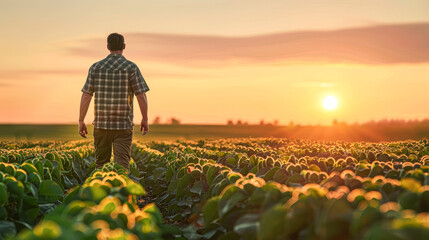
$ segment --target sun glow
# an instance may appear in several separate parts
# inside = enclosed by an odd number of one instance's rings
[[[332,96],[328,96],[323,99],[323,107],[328,110],[332,110],[336,108],[337,108],[338,104],[338,102],[336,98],[337,97]]]

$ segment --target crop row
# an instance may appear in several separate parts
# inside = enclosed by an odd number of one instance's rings
[[[163,239],[174,238],[175,235],[180,235],[181,232],[177,229],[168,225],[164,225],[162,216],[157,207],[153,204],[147,204],[143,209],[139,209],[137,205],[137,196],[141,196],[145,194],[143,187],[128,178],[123,167],[113,163],[108,163],[102,169],[98,169],[87,179],[83,185],[76,187],[69,191],[64,199],[63,204],[45,216],[41,222],[35,226],[33,230],[28,230],[21,233],[17,238],[26,240],[35,239],[150,239]]]
[[[23,239],[158,239],[180,238],[181,232],[177,228],[163,224],[162,214],[154,204],[148,204],[141,210],[137,205],[137,197],[145,194],[143,187],[129,178],[124,168],[114,163],[109,163],[99,169],[95,169],[94,149],[89,142],[49,143],[45,142],[41,145],[28,143],[20,148],[15,148],[23,143],[16,143],[3,144],[0,153],[0,238]],[[130,168],[135,177],[139,175],[132,161]]]
[[[77,146],[74,144],[69,144],[60,151],[48,151],[39,147],[15,150],[2,150],[0,157],[0,237],[10,235],[14,235],[18,232],[24,229],[29,229],[48,212],[60,204],[65,191],[77,185],[83,183],[89,171],[94,167],[93,160],[87,158],[94,152],[86,146]]]
[[[162,208],[165,217],[171,221],[177,221],[184,225],[189,224],[198,233],[188,238],[224,239],[379,239],[383,237],[397,239],[424,239],[429,236],[429,154],[427,141],[371,144],[367,143],[325,143],[276,139],[244,139],[203,141],[154,142],[147,144],[134,144],[132,155],[144,177],[144,184],[150,190],[156,204]]]
[[[22,143],[0,142],[0,237],[17,235],[19,239],[226,239],[427,239],[429,235],[429,144],[427,140],[380,143],[358,143],[326,142],[265,138],[253,138],[188,141],[138,143],[133,145],[129,174],[116,164],[110,163],[99,169],[95,169],[94,149],[89,142],[64,142]],[[144,208],[137,200],[146,193],[142,186],[149,191]],[[140,184],[129,179],[130,174]],[[167,223],[181,226],[181,230]]]

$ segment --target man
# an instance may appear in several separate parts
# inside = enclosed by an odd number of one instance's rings
[[[133,101],[134,95],[136,95],[142,116],[141,126],[140,130],[144,135],[148,132],[147,99],[145,94],[149,89],[137,65],[125,58],[122,54],[125,48],[124,37],[116,33],[111,33],[107,39],[107,47],[110,53],[105,59],[95,63],[90,67],[85,85],[82,89],[82,94],[80,106],[79,125],[79,134],[85,138],[88,131],[84,121],[92,97],[95,93],[94,132],[94,141],[96,161],[96,167],[100,167],[110,161],[113,146],[114,161],[128,169],[131,155],[131,149],[133,130]]]

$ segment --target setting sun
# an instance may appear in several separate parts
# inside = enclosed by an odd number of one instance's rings
[[[336,98],[337,97],[332,96],[328,96],[323,99],[323,104],[324,108],[328,110],[332,110],[336,108],[338,104],[338,102]]]

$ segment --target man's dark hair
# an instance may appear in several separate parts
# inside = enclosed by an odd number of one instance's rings
[[[113,33],[108,36],[107,41],[109,48],[110,52],[111,51],[123,50],[124,41],[124,37],[120,34],[116,33]]]

